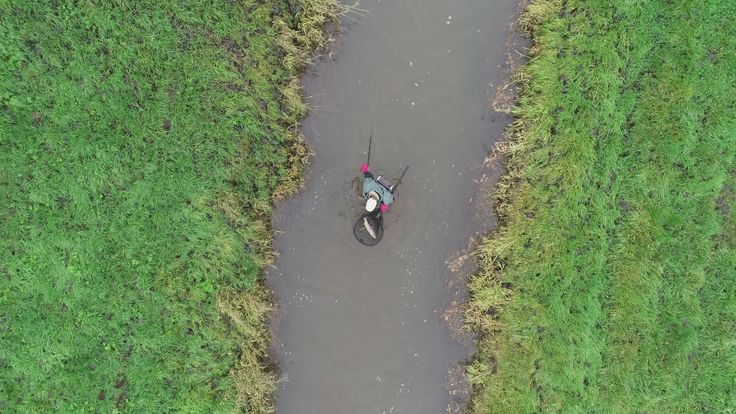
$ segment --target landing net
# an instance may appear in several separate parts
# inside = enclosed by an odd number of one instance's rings
[[[371,213],[366,212],[356,220],[353,231],[356,238],[359,242],[365,245],[370,246],[376,245],[381,239],[383,235],[383,230],[382,217]]]

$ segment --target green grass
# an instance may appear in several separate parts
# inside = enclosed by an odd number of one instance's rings
[[[478,254],[483,269],[471,281],[472,296],[466,318],[480,335],[478,356],[467,370],[476,392],[471,413],[736,413],[736,96],[736,2],[722,0],[705,2],[683,1],[542,0],[533,2],[522,21],[534,38],[530,61],[516,76],[521,89],[510,141],[506,146],[509,172],[498,189],[500,228],[485,240]]]
[[[324,41],[322,27],[335,10],[331,0],[293,2],[219,1],[212,4],[193,1],[31,2],[0,0],[0,299],[0,412],[270,412],[274,382],[266,366],[267,335],[263,325],[270,305],[258,277],[271,256],[268,226],[272,200],[296,189],[306,152],[298,136],[298,121],[304,110],[294,78],[311,52]]]

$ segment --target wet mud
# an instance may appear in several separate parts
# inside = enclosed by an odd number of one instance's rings
[[[275,268],[268,271],[267,282],[275,294],[279,309],[273,320],[274,340],[272,352],[281,371],[276,410],[279,414],[348,413],[430,413],[459,412],[469,396],[459,364],[472,354],[472,341],[462,327],[459,305],[464,298],[465,278],[474,266],[467,252],[468,242],[494,224],[487,196],[501,172],[499,160],[489,154],[502,135],[509,116],[491,108],[508,75],[508,37],[511,23],[519,12],[516,0],[400,0],[373,0],[359,4],[367,12],[347,14],[343,31],[325,57],[305,79],[305,90],[311,110],[302,127],[314,155],[303,192],[279,205],[273,223],[277,233],[275,246],[280,255]],[[411,166],[396,194],[396,201],[384,220],[384,239],[374,247],[363,246],[353,237],[353,222],[361,213],[359,166],[365,159],[371,127],[373,131],[371,170],[395,180],[406,165]]]

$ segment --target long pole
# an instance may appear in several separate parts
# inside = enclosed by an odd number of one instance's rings
[[[370,159],[372,140],[372,133],[373,129],[371,126],[371,131],[369,141],[369,146],[367,160],[366,164],[370,165]]]
[[[409,167],[410,166],[406,166],[397,182],[393,187],[392,185],[391,192],[393,193],[399,185],[401,182]]]

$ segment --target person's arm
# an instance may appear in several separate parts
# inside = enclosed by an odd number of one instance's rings
[[[372,178],[374,177],[372,173],[369,171],[369,167],[367,163],[363,163],[361,166],[361,171],[363,174],[365,179],[366,178]]]

